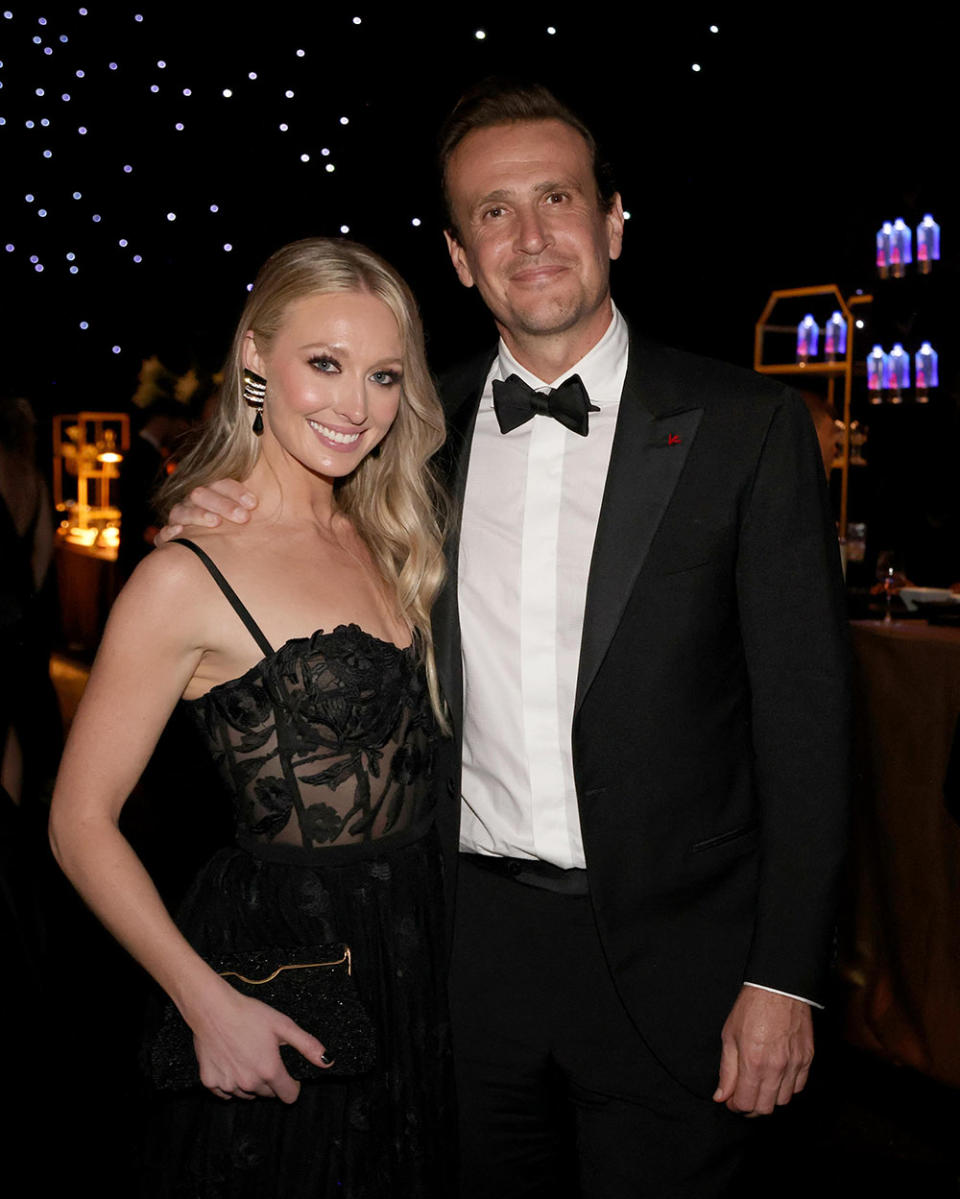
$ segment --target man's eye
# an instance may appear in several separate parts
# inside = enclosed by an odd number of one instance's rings
[[[546,197],[547,202],[551,204],[563,203],[567,198],[565,193],[555,192],[553,193],[549,193]]]
[[[504,210],[500,206],[495,206],[487,210],[483,213],[484,218],[497,218],[501,216]]]
[[[392,386],[400,382],[402,376],[398,372],[390,370],[381,370],[373,373],[370,377],[374,382],[382,386],[387,387]]]

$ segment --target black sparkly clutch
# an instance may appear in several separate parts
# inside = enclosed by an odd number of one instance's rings
[[[316,1066],[291,1046],[280,1046],[281,1059],[292,1078],[299,1080],[313,1080],[328,1076],[353,1076],[371,1069],[376,1057],[374,1027],[356,991],[349,945],[333,943],[290,951],[276,949],[227,954],[208,960],[208,964],[241,993],[266,1003],[293,1019],[299,1026],[321,1040],[334,1063],[328,1067]],[[145,1047],[144,1064],[150,1078],[158,1089],[179,1090],[201,1085],[192,1032],[171,1000],[165,1005],[158,1031]]]

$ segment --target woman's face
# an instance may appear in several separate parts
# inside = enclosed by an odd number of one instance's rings
[[[268,381],[263,413],[265,442],[274,438],[282,449],[310,469],[325,476],[346,477],[389,431],[401,403],[402,345],[396,318],[383,301],[365,292],[340,292],[306,296],[288,305],[279,330],[262,354],[257,348],[252,333],[248,333],[244,348],[244,364]]]

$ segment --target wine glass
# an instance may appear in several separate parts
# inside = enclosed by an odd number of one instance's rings
[[[892,623],[893,619],[891,610],[892,598],[899,589],[899,581],[897,575],[896,554],[891,550],[882,550],[877,554],[876,571],[876,577],[881,587],[884,597],[884,624]]]

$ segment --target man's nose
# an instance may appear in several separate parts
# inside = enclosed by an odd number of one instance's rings
[[[538,208],[534,207],[520,213],[517,234],[517,245],[519,250],[524,253],[534,255],[541,253],[550,243],[550,237],[549,230]]]

